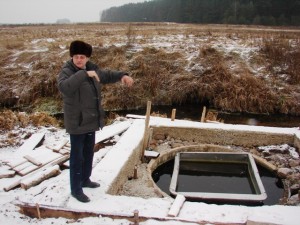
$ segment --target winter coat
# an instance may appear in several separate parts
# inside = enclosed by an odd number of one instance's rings
[[[126,73],[118,71],[106,71],[102,70],[95,64],[89,61],[86,63],[86,70],[76,67],[72,60],[66,62],[58,76],[57,80],[58,84],[58,88],[62,95],[63,99],[64,123],[66,130],[69,134],[83,134],[96,131],[103,127],[104,115],[101,105],[101,84],[113,83],[121,80],[122,76],[126,75]],[[88,76],[86,71],[91,71],[94,70],[100,78],[100,83]]]

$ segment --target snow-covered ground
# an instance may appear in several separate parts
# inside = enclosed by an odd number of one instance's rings
[[[168,213],[174,201],[172,198],[154,198],[146,199],[139,197],[119,196],[107,194],[108,190],[122,168],[124,164],[134,153],[132,149],[139,145],[143,137],[144,127],[145,123],[143,119],[135,119],[129,121],[133,124],[119,137],[115,135],[116,144],[102,149],[95,154],[94,167],[92,177],[93,180],[100,182],[101,187],[97,189],[85,189],[84,191],[91,199],[91,203],[80,203],[70,196],[69,189],[69,184],[68,169],[63,170],[60,175],[45,181],[35,187],[25,190],[18,187],[8,192],[3,191],[3,188],[15,178],[6,178],[0,179],[0,224],[10,224],[14,225],[37,224],[45,225],[54,224],[64,224],[68,223],[77,224],[111,225],[128,224],[133,223],[125,218],[133,217],[134,210],[138,210],[141,217],[150,218],[146,221],[142,221],[138,224],[146,225],[201,224],[227,223],[228,224],[245,224],[252,221],[267,224],[298,224],[300,220],[300,210],[299,206],[285,206],[281,205],[254,207],[226,205],[219,205],[191,202],[185,202],[182,207],[177,217],[169,217]],[[240,130],[289,134],[293,134],[300,138],[300,130],[297,128],[281,128],[223,124],[215,124],[203,123],[181,120],[176,120],[171,123],[171,119],[163,118],[151,117],[150,124],[154,126],[164,126],[212,128],[236,130]],[[16,203],[24,202],[47,207],[73,211],[86,211],[93,212],[101,216],[84,218],[76,220],[63,218],[50,218],[40,219],[28,217],[20,213]],[[44,143],[68,139],[68,136],[64,130],[55,130],[51,128],[38,128],[35,133],[45,132],[45,138]],[[17,148],[8,147],[0,150],[0,168],[4,167],[7,161],[15,160],[20,157],[20,153]],[[104,137],[113,130],[108,127],[98,133],[98,138]],[[109,217],[115,215],[119,219],[113,219]]]

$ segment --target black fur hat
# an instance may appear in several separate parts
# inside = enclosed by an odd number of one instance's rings
[[[86,43],[82,41],[76,40],[77,41],[73,41],[70,45],[69,52],[70,50],[70,56],[73,57],[73,56],[78,54],[81,55],[85,55],[86,57],[90,57],[92,53],[92,47],[91,45]]]

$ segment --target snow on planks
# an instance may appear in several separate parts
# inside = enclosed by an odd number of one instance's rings
[[[29,153],[38,146],[39,143],[41,143],[45,136],[45,133],[43,132],[41,133],[36,133],[32,135],[31,136],[30,138],[25,141],[21,147],[20,146],[16,153],[23,156]]]
[[[27,189],[43,180],[55,175],[60,174],[56,167],[54,173],[52,169],[48,172],[48,167],[53,167],[56,165],[63,163],[69,159],[70,146],[69,148],[68,141],[64,139],[51,144],[47,146],[43,145],[36,147],[41,142],[45,135],[45,133],[38,133],[33,135],[17,150],[18,158],[13,161],[8,162],[7,166],[10,167],[10,171],[11,173],[20,175],[21,177],[10,182],[8,182],[8,186],[4,187],[5,192],[10,190],[21,184],[22,188]],[[24,179],[25,179],[30,182],[25,183]],[[5,174],[1,177],[7,176],[9,174]],[[35,177],[39,177],[38,179],[34,181]],[[40,173],[43,175],[36,175]]]
[[[24,143],[17,151],[18,157],[13,161],[8,163],[5,171],[0,173],[1,177],[12,177],[17,173],[20,177],[11,181],[3,190],[8,191],[20,185],[22,188],[27,189],[35,185],[52,176],[57,176],[60,172],[59,168],[54,165],[59,165],[66,162],[69,158],[71,148],[68,140],[64,139],[59,140],[37,147],[42,141],[46,133],[38,133],[33,135],[27,140]],[[131,123],[129,120],[107,126],[99,132],[96,132],[96,139],[95,143],[99,143],[125,131],[130,127]]]
[[[124,122],[117,123],[107,126],[106,126],[101,130],[96,132],[95,143],[103,142],[104,141],[114,136],[123,132],[129,128],[132,123],[133,122],[128,121],[124,121]]]
[[[28,174],[33,171],[57,159],[62,157],[62,154],[55,152],[43,145],[37,148],[29,154],[24,156],[20,159],[18,164],[15,166],[11,166],[12,170],[16,171],[19,175],[23,176]],[[11,163],[8,165],[12,165]]]

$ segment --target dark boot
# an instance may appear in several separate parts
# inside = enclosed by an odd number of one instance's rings
[[[83,192],[78,194],[72,193],[71,195],[79,201],[85,203],[90,202],[90,200],[88,196],[86,196]]]
[[[96,182],[94,182],[89,179],[85,182],[83,184],[82,182],[82,187],[95,188],[101,187],[100,186],[100,184]]]

